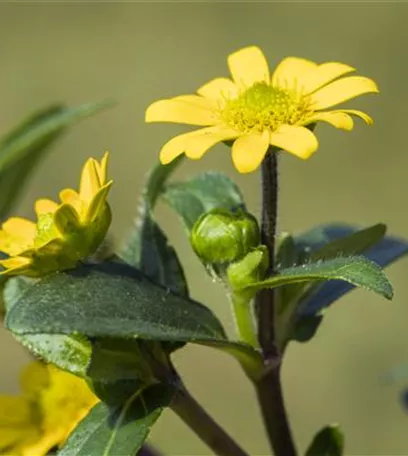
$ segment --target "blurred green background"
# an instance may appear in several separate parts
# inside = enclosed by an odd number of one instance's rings
[[[110,198],[114,214],[112,231],[117,241],[125,236],[134,217],[137,198],[147,171],[157,160],[158,149],[172,135],[181,130],[178,126],[144,124],[144,110],[153,100],[191,92],[214,76],[227,76],[226,55],[239,48],[253,43],[262,47],[272,67],[289,54],[320,61],[336,60],[356,67],[360,74],[374,78],[380,86],[381,96],[366,96],[349,104],[372,114],[376,123],[371,129],[359,122],[352,133],[345,133],[324,125],[318,128],[320,147],[317,154],[307,163],[285,154],[281,161],[280,229],[297,232],[327,221],[343,221],[365,225],[386,221],[392,233],[408,237],[408,217],[406,205],[408,165],[405,134],[408,115],[407,4],[399,3],[152,3],[9,3],[0,4],[0,131],[4,133],[28,113],[56,100],[74,105],[114,97],[120,105],[74,127],[40,165],[16,213],[31,217],[33,200],[41,196],[55,197],[59,188],[76,185],[82,164],[88,156],[101,156],[106,149],[111,151],[111,174],[116,182]],[[395,287],[395,300],[391,303],[365,291],[354,291],[330,310],[316,338],[307,345],[291,344],[284,367],[285,398],[297,443],[303,450],[320,426],[339,421],[345,432],[347,455],[408,455],[408,415],[401,406],[400,393],[405,381],[389,385],[380,378],[396,366],[408,362],[408,260],[404,260],[388,269],[388,274]],[[176,363],[193,393],[252,455],[269,454],[253,391],[233,359],[210,349],[190,347],[176,354]],[[192,253],[177,219],[167,208],[159,206],[159,217],[173,243],[179,248],[194,297],[208,304],[232,330],[230,315],[221,287],[211,282]],[[239,176],[232,167],[228,149],[220,145],[199,162],[186,162],[176,174],[181,179],[208,168],[220,169],[239,182],[253,213],[260,214],[259,173]],[[152,433],[152,442],[169,455],[198,455],[211,454],[177,418],[167,411]],[[4,330],[0,330],[0,391],[12,393],[18,392],[18,372],[28,359],[22,348]]]

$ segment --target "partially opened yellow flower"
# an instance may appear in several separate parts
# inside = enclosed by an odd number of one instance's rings
[[[12,217],[3,224],[0,231],[0,251],[7,254],[10,258],[0,260],[0,264],[5,268],[0,274],[16,275],[21,274],[33,277],[39,277],[54,271],[72,268],[81,260],[93,254],[102,242],[110,225],[111,217],[110,209],[106,200],[112,181],[107,181],[107,167],[108,153],[106,153],[100,163],[92,158],[87,161],[82,171],[79,193],[72,189],[65,189],[60,192],[61,204],[47,199],[41,199],[36,201],[35,208],[37,216],[37,223],[18,217]]]
[[[287,151],[303,159],[309,158],[318,148],[317,137],[306,127],[321,120],[343,130],[351,130],[353,126],[353,116],[362,118],[369,125],[373,120],[361,111],[346,109],[326,110],[332,107],[362,94],[379,92],[376,85],[370,78],[358,76],[342,77],[354,71],[352,67],[341,63],[333,62],[318,64],[302,58],[290,57],[283,60],[271,75],[265,56],[258,47],[246,47],[228,56],[228,65],[233,79],[216,78],[199,88],[196,95],[183,95],[153,103],[146,111],[146,122],[173,122],[206,127],[174,137],[165,144],[160,153],[161,163],[167,164],[184,152],[190,159],[200,159],[213,145],[223,141],[233,141],[232,156],[235,167],[242,173],[254,171],[261,163],[270,146]]]
[[[0,454],[10,456],[42,456],[47,454],[50,450],[63,444],[78,423],[98,401],[97,397],[91,392],[84,380],[61,370],[52,365],[45,365],[39,362],[32,362],[23,372],[21,381],[23,393],[19,396],[0,395]]]

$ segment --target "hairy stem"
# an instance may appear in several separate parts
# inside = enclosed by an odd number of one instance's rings
[[[170,406],[173,411],[190,427],[204,443],[208,445],[214,453],[219,456],[249,456],[213,419],[189,393],[184,387],[180,387],[173,400]]]
[[[258,399],[269,440],[275,456],[296,456],[296,450],[293,440],[285,408],[281,384],[280,366],[270,370],[256,384]],[[270,266],[269,275],[273,275],[275,271],[275,242],[277,218],[278,190],[277,155],[275,148],[270,148],[262,164],[262,210],[261,233],[262,243],[268,247],[270,259]],[[261,346],[266,365],[276,360],[280,355],[277,348],[275,337],[275,323],[274,319],[275,305],[275,289],[267,289],[261,291],[257,294],[255,304],[257,312],[259,342]]]

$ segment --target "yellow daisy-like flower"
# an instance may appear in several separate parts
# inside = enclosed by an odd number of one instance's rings
[[[37,216],[37,223],[18,217],[12,217],[3,224],[0,231],[0,251],[7,254],[10,258],[0,260],[0,264],[5,268],[0,274],[15,275],[21,274],[33,277],[40,277],[54,271],[72,268],[81,260],[94,253],[103,240],[109,227],[111,219],[111,211],[106,200],[112,181],[107,181],[107,169],[108,153],[105,154],[100,163],[92,158],[87,161],[82,170],[79,193],[72,189],[64,189],[60,193],[61,204],[47,199],[41,199],[36,201],[35,208]]]
[[[246,47],[228,56],[228,65],[233,79],[216,78],[199,88],[196,95],[183,95],[153,103],[146,111],[146,122],[173,122],[206,127],[173,138],[165,144],[160,153],[161,163],[167,164],[184,152],[190,159],[200,159],[213,145],[223,141],[232,141],[232,159],[237,170],[243,173],[254,171],[261,163],[270,146],[287,151],[303,159],[309,158],[318,148],[317,137],[306,127],[321,120],[343,130],[351,130],[353,126],[352,116],[359,117],[370,125],[373,119],[361,111],[346,109],[326,110],[332,107],[362,94],[379,92],[377,86],[370,78],[358,76],[341,77],[355,71],[352,67],[341,63],[331,62],[320,64],[301,58],[289,57],[280,62],[271,75],[265,56],[258,47]]]
[[[33,362],[24,370],[21,381],[23,393],[19,396],[12,396],[0,395],[0,454],[10,456],[42,456],[47,454],[50,450],[63,444],[68,436],[89,411],[98,401],[97,397],[91,392],[84,380],[61,370],[52,365],[45,365],[39,362]]]

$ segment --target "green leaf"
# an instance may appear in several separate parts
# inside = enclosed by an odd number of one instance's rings
[[[141,263],[141,270],[152,280],[156,283],[167,287],[174,292],[183,296],[189,296],[188,287],[182,266],[175,250],[168,242],[168,239],[160,227],[155,221],[152,216],[147,216],[144,221],[142,232],[143,245]]]
[[[363,257],[354,256],[354,257],[337,258],[332,260],[322,261],[284,269],[274,276],[262,281],[250,284],[244,289],[248,290],[257,291],[266,288],[273,288],[294,283],[314,281],[341,280],[352,284],[375,292],[383,296],[388,299],[391,299],[393,295],[392,287],[381,268],[374,263]]]
[[[41,110],[27,118],[22,124],[0,139],[0,220],[6,217],[20,194],[30,174],[53,142],[60,137],[67,127],[84,118],[91,116],[112,105],[111,102],[85,104],[75,108],[68,108],[62,105],[54,105]]]
[[[37,334],[18,335],[14,333],[14,337],[29,350],[38,357],[56,365],[62,369],[83,377],[85,376],[90,359],[92,349],[91,344],[87,338],[81,335]],[[13,277],[6,283],[4,293],[4,300],[7,311],[9,311],[25,292],[32,286],[33,282],[21,277]]]
[[[106,403],[113,405],[123,404],[128,399],[138,390],[147,386],[155,381],[153,374],[140,349],[141,342],[136,340],[98,339],[93,343],[91,359],[87,369],[88,382],[97,396]]]
[[[344,436],[340,430],[338,425],[331,425],[325,427],[316,434],[312,442],[306,452],[306,456],[342,456],[344,451]]]
[[[323,315],[315,315],[311,316],[303,317],[295,321],[291,336],[292,339],[298,342],[306,342],[310,340],[316,333],[323,319]]]
[[[277,258],[278,263],[286,267],[311,262],[361,254],[377,243],[384,237],[386,230],[386,226],[382,224],[377,224],[368,228],[349,233],[348,235],[338,238],[334,238],[326,237],[324,232],[320,228],[312,230],[301,237],[302,241],[300,248],[298,239],[296,243],[292,236],[288,235],[284,238],[280,245]],[[292,284],[286,286],[279,290],[280,298],[283,307],[288,306],[294,299],[303,300],[302,292],[310,294],[309,288],[303,284]],[[315,287],[319,287],[318,283]]]
[[[296,256],[292,261],[292,265],[349,255],[359,254],[383,267],[394,261],[408,252],[408,243],[404,240],[389,236],[384,237],[386,227],[382,224],[377,224],[364,229],[343,224],[329,224],[316,227],[294,238]],[[303,283],[287,285],[277,289],[279,302],[282,309],[287,309],[285,313],[296,312],[296,315],[291,316],[293,327],[291,337],[300,342],[306,342],[312,338],[317,331],[320,324],[323,320],[323,311],[343,295],[354,288],[353,284],[340,280],[332,280],[328,282]]]
[[[256,375],[262,363],[262,358],[256,350],[247,345],[230,341],[226,337],[220,322],[209,309],[195,301],[175,294],[169,290],[154,284],[141,273],[125,264],[104,263],[95,265],[85,265],[78,269],[50,275],[35,284],[23,295],[6,316],[6,326],[19,337],[39,333],[71,335],[78,334],[90,337],[110,337],[126,339],[135,338],[168,342],[190,342],[215,347],[233,355],[246,365],[249,373]]]
[[[326,308],[355,287],[351,284],[340,281],[332,281],[323,284],[317,285],[303,300],[299,308],[299,313],[301,317],[319,314],[322,309]],[[339,224],[330,224],[315,228],[297,237],[295,241],[301,251],[308,247],[309,251],[314,252],[323,247],[329,242],[342,238],[348,237],[361,230],[356,227]],[[406,240],[392,236],[386,236],[363,252],[365,257],[383,267],[387,266],[408,253],[408,243]]]
[[[140,338],[148,340],[179,341],[211,341],[215,339],[225,340],[224,331],[219,321],[209,309],[195,301],[179,296],[162,287],[157,286],[138,271],[124,264],[110,263],[92,265],[85,265],[75,270],[49,275],[33,285],[21,297],[6,316],[6,324],[10,330],[18,334],[34,334],[38,333],[59,334],[81,334],[92,337]]]
[[[351,256],[360,254],[379,242],[385,235],[386,231],[386,225],[382,224],[377,224],[370,227],[354,232],[347,236],[341,238],[335,239],[311,253],[310,259],[313,262],[318,260],[335,258],[339,256]]]
[[[294,266],[298,261],[298,254],[293,236],[289,233],[284,232],[279,235],[277,242],[277,250],[275,262],[278,269],[281,269]]]
[[[168,288],[181,295],[188,296],[188,290],[182,266],[174,249],[168,242],[166,235],[156,222],[153,215],[153,209],[166,181],[183,159],[181,157],[166,165],[157,164],[149,175],[143,191],[142,198],[138,212],[138,217],[131,234],[125,245],[121,250],[120,257],[129,264],[140,269],[145,274],[155,282]]]
[[[39,333],[40,334],[15,335],[13,336],[32,353],[49,363],[55,364],[59,368],[78,376],[85,377],[88,364],[90,360],[92,349],[91,343],[86,337],[78,335],[62,335],[58,334],[52,335]]]
[[[206,172],[199,175],[186,182],[174,183],[167,185],[162,195],[163,199],[173,208],[180,217],[187,230],[190,231],[197,220],[202,214],[216,208],[231,210],[235,210],[239,208],[245,209],[244,201],[239,189],[235,183],[222,173],[214,172]]]
[[[87,456],[91,455],[108,456],[134,456],[140,449],[147,437],[152,427],[159,417],[164,409],[171,402],[174,391],[167,386],[155,385],[141,392],[135,392],[124,404],[113,406],[103,403],[97,404],[91,411],[85,419],[81,421],[58,454],[60,456]]]

